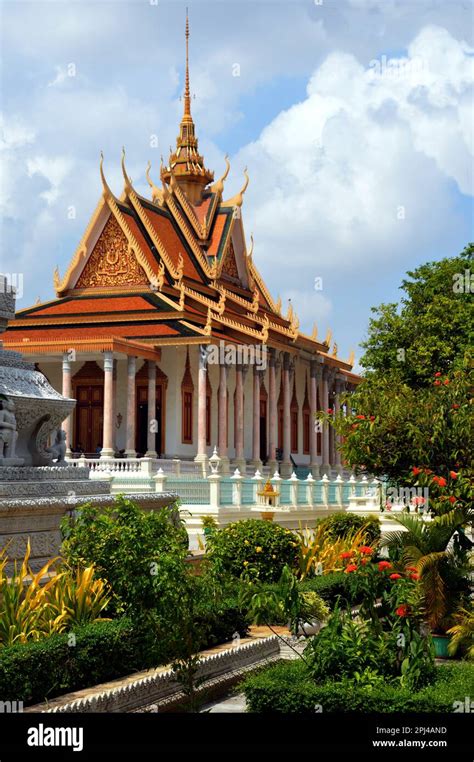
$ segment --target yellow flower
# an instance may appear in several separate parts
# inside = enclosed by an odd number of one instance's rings
[[[245,540],[244,543],[245,545],[249,545],[249,541],[247,540]]]
[[[243,564],[245,566],[246,566],[250,563],[248,561],[244,561]]]
[[[276,555],[272,555],[272,559],[276,559]]]
[[[262,550],[263,550],[261,546],[257,546],[255,549],[257,553],[262,552]]]

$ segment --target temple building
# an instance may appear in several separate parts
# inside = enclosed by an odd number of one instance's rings
[[[189,27],[186,21],[186,66],[183,114],[175,147],[165,166],[162,160],[159,186],[152,181],[149,164],[146,174],[151,198],[142,197],[133,187],[122,155],[124,190],[118,199],[108,187],[101,156],[100,167],[103,193],[65,274],[54,273],[56,299],[19,311],[4,336],[5,348],[19,350],[38,365],[53,387],[76,400],[75,410],[64,423],[69,450],[100,454],[100,458],[145,456],[193,460],[204,465],[216,445],[225,474],[232,467],[276,467],[280,461],[282,476],[289,476],[296,465],[309,467],[315,477],[342,468],[331,426],[317,424],[317,410],[339,409],[341,392],[354,387],[361,380],[352,371],[353,359],[339,359],[329,331],[324,339],[300,332],[298,319],[291,303],[283,315],[280,299],[274,300],[257,269],[252,244],[247,246],[242,209],[249,178],[246,172],[241,191],[227,199],[224,186],[230,167],[227,157],[225,173],[216,182],[199,151],[191,109],[188,52]]]

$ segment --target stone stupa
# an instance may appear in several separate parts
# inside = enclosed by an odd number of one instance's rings
[[[12,571],[14,560],[22,560],[29,540],[31,548],[30,565],[35,572],[48,560],[58,555],[61,541],[59,525],[63,515],[92,500],[95,506],[113,505],[115,499],[110,493],[110,476],[99,480],[89,478],[90,469],[84,467],[78,468],[65,462],[66,441],[60,425],[72,411],[76,403],[58,393],[32,363],[25,361],[20,353],[4,349],[0,340],[0,551],[5,547],[9,561],[6,572]],[[4,276],[0,275],[0,334],[6,330],[8,321],[14,319],[15,297]],[[161,493],[142,493],[126,495],[145,509],[158,509],[175,501],[176,495]]]

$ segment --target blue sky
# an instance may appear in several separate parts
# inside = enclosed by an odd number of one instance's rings
[[[458,253],[472,236],[472,22],[473,4],[462,0],[340,0],[273,2],[269,0],[205,2],[187,0],[191,29],[190,47],[192,106],[201,148],[208,166],[219,176],[228,152],[232,165],[225,192],[230,196],[242,185],[243,167],[247,165],[251,181],[242,207],[248,242],[252,231],[255,239],[254,258],[275,297],[291,298],[304,330],[310,331],[315,320],[322,336],[330,326],[343,358],[364,339],[371,306],[396,299],[404,273],[425,261]],[[97,157],[104,150],[106,175],[117,196],[121,193],[120,150],[125,144],[128,170],[137,188],[146,193],[144,171],[149,158],[157,180],[160,157],[174,144],[182,107],[185,3],[147,0],[93,2],[15,2],[1,2],[1,110],[2,114],[0,203],[2,217],[0,267],[6,273],[22,273],[24,288],[18,308],[53,297],[52,274],[56,263],[63,274],[101,193]],[[322,278],[323,290],[313,288],[316,277]]]

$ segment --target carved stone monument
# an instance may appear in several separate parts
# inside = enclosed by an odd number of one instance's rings
[[[7,573],[11,573],[15,561],[23,558],[28,540],[31,546],[30,565],[35,572],[48,560],[58,555],[61,542],[59,524],[63,515],[93,500],[94,505],[105,506],[115,503],[110,493],[111,477],[105,476],[100,480],[89,480],[89,468],[69,465],[65,462],[65,436],[60,425],[75,407],[75,400],[65,398],[53,389],[42,373],[36,370],[33,364],[25,361],[20,353],[4,350],[0,340],[0,551],[6,547],[8,559]],[[0,274],[0,336],[14,316],[15,299],[4,278]],[[177,496],[163,493],[142,493],[127,496],[146,509],[157,509],[174,501]]]

